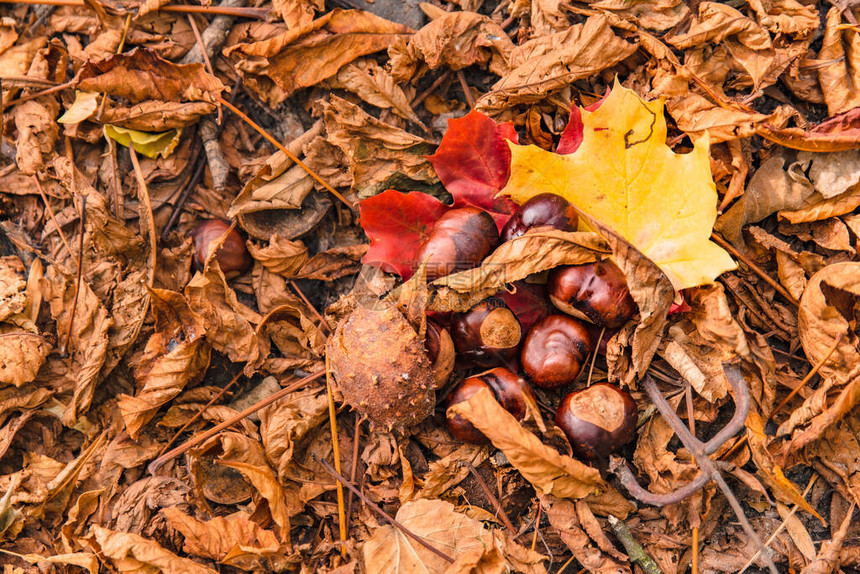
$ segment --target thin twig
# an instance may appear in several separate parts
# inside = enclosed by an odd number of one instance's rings
[[[784,287],[771,277],[762,269],[728,242],[724,239],[715,233],[711,233],[711,240],[718,244],[732,255],[740,260],[755,273],[759,276],[779,293],[790,303],[794,306],[799,308],[799,301],[790,294]]]
[[[355,484],[359,459],[359,451],[361,416],[356,411],[355,418],[353,440],[352,464],[350,474],[350,481]],[[349,532],[349,524],[352,512],[353,494],[350,490],[349,496],[347,498],[347,511],[346,515],[347,531],[347,535]]]
[[[464,72],[461,70],[456,71],[456,75],[470,109],[475,109],[475,100],[471,92],[471,90],[466,80]]]
[[[74,298],[73,300],[68,327],[68,332],[65,341],[59,350],[61,356],[65,356],[69,348],[71,340],[72,332],[82,280],[83,257],[84,239],[86,220],[86,195],[81,194],[80,197],[81,204],[79,245],[77,267],[77,273]]]
[[[239,117],[282,152],[291,160],[333,195],[353,211],[356,211],[356,206],[326,182],[314,171],[276,139],[244,113],[235,106],[219,96],[218,103],[226,107]]]
[[[42,199],[55,226],[57,227],[58,233],[64,245],[68,252],[70,257],[73,255],[70,245],[67,240],[57,219],[54,211],[49,202],[45,192],[37,176],[33,175],[33,177]]]
[[[205,411],[223,397],[236,382],[244,375],[241,371],[207,403],[196,412],[193,417],[184,424],[167,442],[158,453],[157,458],[163,455],[167,449],[180,435],[203,415]]]
[[[323,459],[319,459],[318,461],[326,472],[328,473],[340,483],[352,492],[370,508],[388,522],[401,531],[401,532],[449,563],[454,563],[454,559],[436,548],[414,533],[400,523],[362,493],[349,481],[334,469],[328,462]]]
[[[420,94],[410,103],[410,107],[415,108],[437,89],[449,78],[452,72],[451,70],[447,70],[442,74],[424,91]]]
[[[157,10],[161,12],[186,13],[198,13],[210,15],[226,15],[230,16],[261,20],[266,20],[270,10],[262,8],[250,8],[228,7],[193,5],[163,5]],[[0,0],[0,4],[44,5],[57,6],[86,7],[86,4],[81,0]]]
[[[773,417],[773,416],[785,406],[799,391],[803,389],[829,359],[836,350],[844,337],[844,333],[840,333],[836,338],[834,342],[823,357],[819,360],[801,381],[789,394],[770,414],[767,419],[768,423]]]
[[[330,427],[332,448],[332,455],[334,459],[335,470],[340,473],[341,469],[336,409],[333,396],[330,360],[327,354],[325,358],[326,372],[326,386]],[[338,509],[339,531],[341,543],[341,554],[346,557],[346,542],[347,538],[343,484],[337,483],[337,499]]]
[[[699,530],[698,526],[692,528],[692,543],[691,547],[692,553],[691,570],[691,574],[698,574],[698,563],[699,541]]]
[[[506,513],[500,502],[492,492],[475,467],[468,460],[463,462],[475,479],[487,498],[496,510],[499,517],[505,526],[515,536],[517,535],[517,531],[513,524]]]
[[[538,504],[537,514],[535,519],[533,535],[531,544],[530,549],[534,552],[536,548],[537,541],[540,530],[540,524],[542,513],[542,505]]]
[[[692,453],[698,465],[702,470],[700,475],[714,481],[723,493],[747,535],[759,548],[763,548],[762,541],[749,522],[738,500],[720,473],[716,463],[708,455],[713,453],[727,440],[742,428],[749,409],[749,394],[747,386],[740,371],[732,365],[724,365],[726,376],[732,387],[736,404],[736,411],[731,421],[708,442],[704,444],[694,436],[678,417],[673,407],[666,401],[653,379],[647,375],[643,380],[642,385],[651,400],[687,450]],[[768,569],[774,574],[779,573],[769,554],[763,553]],[[741,425],[734,429],[739,419]]]
[[[592,383],[592,379],[597,356],[601,342],[605,333],[606,328],[607,327],[603,326],[597,341],[594,345],[594,348],[586,386],[590,387]]]
[[[636,540],[626,523],[611,515],[609,515],[608,520],[616,536],[624,547],[631,562],[639,565],[646,574],[663,574],[657,563],[653,559]]]
[[[146,469],[150,474],[154,474],[162,466],[167,462],[191,449],[254,413],[294,392],[309,383],[325,375],[325,370],[320,370],[305,377],[247,408],[236,415],[205,432],[193,437],[181,445],[171,450],[152,461]]]
[[[787,520],[795,514],[799,508],[799,504],[794,504],[787,517],[782,521],[780,525],[763,544],[766,549],[787,526]],[[742,574],[758,559],[761,554],[761,548],[750,558],[743,568],[739,570],[738,574]],[[812,477],[802,495],[804,499],[807,495],[817,480],[819,475],[815,474]]]
[[[322,327],[324,327],[330,333],[334,332],[331,325],[325,318],[311,303],[304,293],[293,280],[289,280],[289,284],[296,292],[302,300],[310,309],[314,314]]]
[[[10,108],[21,103],[32,100],[68,89],[72,89],[76,80],[71,80],[71,81],[53,86],[37,92],[22,96],[7,103],[5,107]]]

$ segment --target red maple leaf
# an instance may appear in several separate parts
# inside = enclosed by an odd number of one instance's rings
[[[575,152],[583,141],[583,132],[584,126],[582,121],[581,110],[578,106],[572,106],[568,123],[561,135],[557,146],[556,153],[560,155],[567,155]],[[588,111],[592,112],[599,108],[610,92],[608,90],[605,96],[584,109]]]
[[[429,234],[437,219],[451,208],[432,196],[421,192],[404,193],[393,190],[389,190],[359,202],[361,225],[371,242],[369,248],[362,261],[366,264],[376,266],[387,272],[395,273],[406,279],[412,276],[414,260],[421,243]]]
[[[428,157],[441,181],[454,198],[454,207],[473,206],[489,212],[495,219],[500,230],[517,206],[509,199],[495,197],[510,177],[511,154],[507,141],[517,142],[517,135],[512,123],[498,124],[486,115],[473,111],[464,117],[448,120],[448,128],[436,153]]]

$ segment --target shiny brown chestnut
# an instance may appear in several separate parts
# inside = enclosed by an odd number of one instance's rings
[[[570,393],[562,401],[555,414],[555,423],[567,436],[576,455],[588,460],[606,457],[634,438],[637,424],[637,412],[635,403],[627,391],[609,383],[598,383],[584,389]]]
[[[552,227],[564,231],[575,231],[577,227],[578,217],[576,210],[567,200],[560,196],[552,193],[545,193],[534,196],[524,203],[508,221],[501,233],[502,243],[523,235],[530,229],[536,227]]]
[[[554,314],[546,317],[535,324],[524,340],[520,356],[523,369],[533,383],[547,389],[557,388],[573,382],[579,374],[592,348],[592,339],[586,326],[581,322],[567,315]]]
[[[449,379],[454,367],[455,361],[455,351],[452,339],[449,332],[432,319],[428,319],[425,340],[425,346],[431,365],[431,369],[436,389],[442,388]]]
[[[420,246],[415,259],[415,267],[426,261],[427,279],[432,280],[457,272],[475,267],[499,244],[499,235],[494,219],[486,212],[470,206],[449,211],[438,220],[427,238]]]
[[[240,233],[234,228],[229,233],[215,256],[220,267],[225,276],[230,277],[240,275],[250,269],[253,260],[246,247],[245,242]],[[218,219],[202,221],[189,232],[194,243],[194,263],[196,268],[202,270],[209,255],[209,249],[210,243],[220,238],[230,227],[231,223]]]
[[[517,354],[522,336],[521,325],[512,311],[499,298],[488,298],[465,313],[455,315],[451,321],[451,336],[457,353],[460,357],[480,366],[490,366],[508,363]]]
[[[571,315],[610,329],[618,328],[637,313],[637,307],[630,294],[624,273],[610,261],[600,261],[591,264],[559,267],[551,271],[548,278],[548,290],[551,302],[560,310]]]
[[[518,420],[523,420],[528,410],[528,401],[534,402],[535,398],[530,386],[525,380],[506,368],[498,367],[483,373],[467,378],[451,391],[447,400],[447,408],[467,400],[483,388],[489,389],[503,408],[513,415]],[[486,444],[489,440],[470,423],[458,415],[448,416],[447,423],[449,432],[456,438],[462,441],[477,444]]]

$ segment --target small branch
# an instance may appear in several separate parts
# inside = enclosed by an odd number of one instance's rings
[[[327,354],[325,358],[326,374],[326,386],[330,427],[331,434],[332,454],[334,461],[335,470],[340,474],[341,470],[338,430],[336,415],[336,409],[333,396],[331,370],[329,357]],[[345,508],[343,485],[337,482],[337,497],[339,528],[339,532],[341,543],[341,554],[346,557],[346,542],[347,538]]]
[[[737,258],[753,271],[757,275],[772,287],[790,303],[795,307],[799,307],[799,301],[790,294],[784,287],[771,277],[762,269],[728,242],[724,239],[715,233],[711,233],[711,240],[726,250],[733,256]]]
[[[706,443],[701,442],[689,430],[662,394],[651,376],[646,374],[641,384],[653,403],[687,450],[691,453],[702,472],[695,480],[672,493],[658,495],[645,490],[637,483],[626,463],[616,458],[613,462],[619,477],[632,496],[644,502],[651,504],[668,501],[679,502],[696,490],[691,485],[699,485],[699,489],[711,480],[715,482],[726,498],[748,537],[760,548],[764,548],[760,538],[752,527],[735,495],[720,473],[718,466],[710,457],[723,444],[743,428],[749,411],[749,391],[743,376],[738,368],[726,362],[723,366],[727,378],[734,392],[735,412],[728,424]],[[769,554],[761,552],[772,574],[779,573]]]
[[[217,102],[226,107],[244,121],[284,154],[297,165],[299,166],[318,183],[353,211],[356,211],[356,206],[354,205],[326,182],[315,172],[288,149],[238,108],[221,97],[219,97]]]
[[[469,86],[466,80],[464,72],[462,70],[458,70],[456,73],[457,78],[464,93],[465,97],[470,109],[474,109],[476,103]]]
[[[834,342],[823,357],[819,360],[801,381],[789,394],[770,414],[767,420],[768,423],[777,412],[781,410],[799,391],[803,389],[829,359],[836,350],[844,337],[844,333],[840,333],[836,338]]]
[[[517,531],[513,524],[504,510],[500,502],[491,491],[486,483],[477,471],[477,469],[468,460],[463,462],[477,482],[487,498],[495,508],[499,517],[505,526],[511,532],[513,536],[517,536]]]
[[[162,12],[183,13],[197,13],[211,15],[226,15],[234,17],[238,17],[261,20],[266,20],[270,10],[261,8],[242,8],[211,6],[191,5],[166,5],[160,7],[158,11]],[[56,6],[87,7],[83,0],[0,0],[0,4],[45,5]]]
[[[157,470],[167,462],[191,449],[195,446],[202,443],[226,429],[265,407],[274,403],[311,382],[325,375],[325,370],[320,370],[299,380],[251,406],[229,419],[217,425],[211,429],[192,438],[184,443],[152,461],[147,467],[147,471],[154,475]]]
[[[421,545],[449,563],[455,563],[453,559],[433,546],[417,535],[412,532],[392,517],[376,504],[370,500],[326,461],[322,459],[318,459],[324,470],[344,486],[352,492],[370,508],[379,515],[399,530],[405,535],[411,538]]]
[[[167,442],[158,453],[157,457],[162,456],[170,445],[174,443],[182,433],[201,417],[207,409],[221,399],[238,380],[244,375],[240,372],[215,396],[205,405],[198,410],[193,417],[184,424]]]
[[[81,208],[80,223],[80,230],[76,280],[74,297],[72,305],[68,327],[68,332],[65,341],[59,350],[61,356],[65,356],[68,351],[71,342],[72,332],[82,280],[83,256],[84,240],[86,220],[86,195],[80,195]],[[72,164],[74,172],[74,164]]]
[[[607,518],[614,531],[616,536],[624,547],[631,562],[639,565],[646,574],[663,574],[657,563],[653,559],[636,540],[626,523],[611,515]]]
[[[424,91],[420,94],[410,103],[410,107],[415,108],[437,89],[449,78],[452,73],[451,70],[447,70],[442,74]]]

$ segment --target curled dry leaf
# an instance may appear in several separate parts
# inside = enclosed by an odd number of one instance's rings
[[[267,562],[285,558],[279,541],[271,531],[264,529],[240,513],[233,514],[226,517],[219,516],[207,521],[199,520],[186,514],[176,507],[168,507],[161,510],[170,527],[180,531],[184,538],[184,552],[216,561],[248,571],[274,567]]]
[[[429,141],[374,118],[355,105],[332,94],[329,102],[323,104],[327,141],[341,150],[348,160],[348,168],[353,178],[353,190],[361,197],[369,197],[389,188],[428,189],[438,181],[436,175],[426,157],[434,148]]]
[[[510,56],[515,47],[504,30],[488,17],[471,11],[443,13],[440,17],[434,19],[406,41],[402,39],[389,48],[393,75],[399,82],[413,79],[421,63],[425,63],[430,70],[444,66],[453,70],[459,70],[477,64],[488,63],[490,71],[500,76],[508,71],[510,64]]]
[[[266,456],[272,467],[276,469],[278,478],[283,481],[287,478],[289,469],[299,442],[319,427],[326,419],[328,415],[326,394],[323,389],[313,388],[296,392],[260,411],[260,433],[265,450]]]
[[[10,384],[19,387],[34,380],[39,370],[45,361],[51,349],[51,345],[39,334],[4,324],[0,326],[0,385]]]
[[[246,84],[274,107],[298,90],[312,86],[335,75],[343,66],[363,56],[386,49],[399,38],[412,32],[408,27],[386,20],[366,11],[334,9],[308,24],[258,42],[237,44],[227,48],[224,53],[244,75]]]
[[[507,284],[523,279],[530,275],[562,265],[575,265],[589,263],[604,257],[608,251],[606,242],[593,232],[567,232],[546,228],[539,228],[513,240],[503,243],[494,252],[484,259],[480,267],[446,276],[435,281],[431,285],[435,292],[430,308],[439,311],[466,311],[479,301],[497,292]]]
[[[269,244],[261,247],[252,242],[247,243],[248,249],[254,259],[258,260],[270,271],[288,278],[294,277],[308,259],[308,251],[303,242],[297,240],[293,241],[283,238],[276,234],[269,239]]]
[[[239,472],[267,502],[268,511],[277,528],[276,533],[279,540],[288,545],[290,540],[290,526],[291,506],[295,501],[295,493],[283,488],[268,463],[263,448],[257,440],[236,432],[226,432],[211,439],[190,453],[198,460],[193,461],[193,470],[198,473],[202,469],[198,465],[204,461],[207,453],[220,451],[216,464]]]
[[[0,257],[0,321],[4,321],[11,316],[19,313],[24,310],[27,298],[26,290],[27,284],[27,272],[22,261],[17,256]]]
[[[365,567],[369,573],[381,574],[395,571],[409,573],[451,573],[469,571],[501,572],[510,568],[505,554],[511,554],[511,565],[520,566],[524,572],[536,574],[545,571],[535,559],[536,553],[528,551],[490,531],[480,522],[456,511],[453,505],[441,500],[417,500],[403,504],[394,517],[402,525],[454,560],[454,564],[449,563],[412,539],[393,526],[387,525],[377,528],[370,539],[365,542],[363,551]]]
[[[94,524],[93,529],[93,544],[99,553],[110,560],[119,571],[126,572],[157,572],[161,574],[217,574],[214,570],[187,558],[183,558],[165,549],[155,541],[131,533],[114,531]]]
[[[798,328],[800,339],[807,357],[814,364],[822,360],[830,351],[839,336],[843,337],[828,360],[819,369],[824,376],[837,376],[841,373],[848,373],[860,360],[860,354],[855,343],[847,335],[849,327],[848,321],[833,306],[829,305],[821,288],[822,282],[849,291],[856,295],[860,294],[860,263],[852,262],[843,262],[826,266],[811,277],[801,299],[798,314]]]
[[[607,552],[596,546],[583,529],[583,525],[577,510],[579,504],[550,495],[542,495],[540,499],[541,505],[545,512],[551,526],[557,530],[561,539],[571,551],[581,565],[590,572],[601,574],[621,574],[630,573],[631,569],[622,556],[617,556],[618,552],[612,548]]]
[[[16,141],[17,151],[16,160],[19,170],[25,174],[34,174],[44,169],[50,155],[59,136],[59,125],[54,121],[59,111],[59,104],[53,96],[49,96],[25,102],[15,107],[13,113],[18,135]]]
[[[606,17],[602,15],[588,17],[585,23],[572,26],[565,31],[533,39],[518,46],[511,52],[511,71],[504,75],[476,104],[476,109],[491,116],[504,116],[514,105],[538,102],[548,94],[569,85],[577,80],[591,76],[620,62],[636,51],[637,46],[615,35]]]
[[[349,405],[368,417],[376,424],[385,428],[409,426],[420,422],[432,414],[435,403],[434,381],[423,340],[396,307],[381,303],[372,307],[360,305],[347,317],[339,323],[327,346],[327,352],[338,388]]]
[[[853,43],[854,34],[844,29],[842,15],[843,9],[833,5],[827,13],[825,27],[825,31],[818,57],[828,64],[818,69],[818,76],[828,109],[830,115],[833,116],[860,106],[860,94],[854,87],[860,79],[860,71],[857,60],[858,56],[853,49],[846,50],[845,46]]]
[[[210,348],[206,341],[202,318],[190,309],[186,300],[179,293],[153,288],[151,298],[156,324],[155,332],[148,341],[135,371],[135,377],[139,391],[133,396],[123,394],[118,397],[118,405],[130,437],[136,438],[142,428],[156,413],[159,408],[178,395],[186,386],[195,384],[201,380],[209,364]]]
[[[625,275],[630,293],[639,310],[639,319],[632,337],[631,348],[631,356],[632,368],[622,372],[622,362],[607,358],[611,378],[619,378],[625,386],[634,385],[636,379],[644,376],[662,338],[667,321],[668,312],[673,302],[675,293],[669,278],[656,263],[648,258],[614,230],[590,215],[582,213],[592,227],[596,229],[607,241],[612,251],[614,261]]]
[[[269,352],[269,342],[256,333],[252,323],[260,324],[262,317],[251,309],[239,302],[235,292],[227,283],[214,255],[220,246],[212,244],[209,251],[209,257],[202,273],[197,273],[185,288],[185,296],[191,310],[201,316],[206,332],[206,338],[214,349],[225,354],[234,362],[246,362],[246,371],[251,372],[265,359]],[[226,234],[220,238],[224,241]]]
[[[327,86],[337,89],[343,89],[353,92],[366,102],[382,109],[389,109],[398,115],[415,123],[420,126],[424,126],[410,105],[409,99],[390,73],[373,60],[369,58],[364,58],[349,64],[340,69],[337,74],[326,82]]]
[[[488,389],[481,389],[469,399],[449,408],[448,417],[457,414],[467,420],[489,439],[495,447],[504,452],[510,462],[540,494],[551,494],[560,498],[578,498],[613,499],[622,501],[620,517],[625,517],[630,509],[629,505],[617,491],[602,479],[598,470],[560,453],[543,443],[540,438],[522,427],[518,420],[499,404]]]
[[[75,393],[64,411],[64,421],[73,426],[79,415],[89,409],[99,378],[99,374],[105,362],[109,340],[108,333],[113,323],[108,311],[85,280],[81,281],[73,323],[72,311],[76,288],[76,277],[67,275],[55,265],[49,265],[42,280],[45,299],[49,303],[52,315],[57,323],[57,335],[60,341],[69,341],[68,357],[55,359],[66,367],[59,377],[68,381],[53,383],[60,387],[70,384]]]

